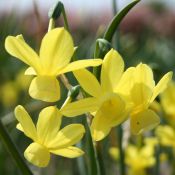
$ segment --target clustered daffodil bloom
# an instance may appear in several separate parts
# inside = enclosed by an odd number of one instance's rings
[[[90,112],[94,117],[90,126],[93,139],[96,141],[102,140],[110,132],[111,128],[119,124],[125,120],[130,106],[125,101],[123,97],[116,91],[115,92],[117,85],[121,86],[122,82],[119,82],[123,73],[124,69],[124,63],[122,58],[116,50],[112,49],[105,55],[102,65],[101,71],[100,84],[92,73],[85,69],[78,70],[73,72],[73,73],[81,86],[88,94],[92,96],[69,104],[62,108],[61,112],[66,116],[71,117],[82,114],[86,112]]]
[[[145,145],[141,148],[139,148],[133,145],[128,145],[126,148],[125,153],[126,151],[125,157],[125,161],[127,165],[128,165],[130,169],[129,170],[129,175],[146,175],[146,173],[145,169],[150,167],[154,166],[155,162],[154,154],[154,150],[152,146],[150,145]]]
[[[94,75],[88,71],[84,69],[73,71],[74,74],[79,83],[82,87],[88,94],[92,96],[82,100],[66,105],[67,106],[61,110],[65,116],[71,117],[82,114],[86,112],[90,112],[94,117],[92,121],[91,128],[92,137],[96,141],[103,139],[110,131],[112,127],[116,126],[121,123],[127,118],[128,114],[130,115],[131,130],[133,134],[138,134],[145,130],[151,129],[156,126],[159,122],[159,118],[156,113],[152,109],[148,109],[158,94],[162,92],[166,88],[169,81],[171,80],[172,74],[171,72],[167,73],[159,82],[156,86],[153,77],[153,73],[150,67],[145,64],[139,64],[138,66],[129,68],[124,72],[124,63],[122,58],[116,50],[112,49],[105,55],[102,65],[100,83],[98,81]]]
[[[127,84],[123,87],[120,91],[128,100],[132,105],[132,109],[130,113],[130,120],[131,130],[133,134],[138,134],[146,130],[152,129],[157,125],[158,125],[160,120],[157,114],[151,109],[149,109],[150,106],[158,95],[163,92],[166,88],[172,77],[172,72],[169,72],[163,76],[161,80],[159,81],[157,85],[155,85],[155,83],[152,70],[151,69],[148,65],[140,63],[140,64],[135,67],[128,68],[124,74],[123,73],[123,77],[125,77],[125,81]]]
[[[30,162],[36,166],[41,167],[45,167],[48,165],[50,158],[50,153],[70,158],[74,158],[82,155],[84,152],[80,149],[72,145],[76,144],[83,136],[85,131],[83,125],[79,124],[71,124],[67,126],[60,130],[59,130],[61,123],[61,117],[62,119],[60,112],[56,107],[52,106],[45,108],[40,112],[38,120],[36,127],[29,115],[23,107],[19,105],[15,109],[15,115],[18,121],[17,127],[20,131],[24,132],[25,135],[33,140],[33,144],[32,142],[27,148],[24,153],[25,158]]]
[[[72,38],[70,34],[63,28],[55,28],[47,33],[42,40],[41,47],[40,46],[39,56],[24,40],[22,35],[15,36],[9,36],[6,38],[5,45],[6,50],[13,56],[19,59],[31,67],[26,70],[25,74],[30,75],[35,75],[37,76],[33,79],[29,88],[29,93],[31,97],[37,99],[49,102],[54,102],[60,99],[60,87],[58,82],[57,77],[61,74],[82,68],[90,66],[97,66],[101,64],[101,59],[97,59],[81,60],[70,63],[72,56],[74,52],[74,46]]]

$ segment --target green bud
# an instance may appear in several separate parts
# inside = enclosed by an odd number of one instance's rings
[[[72,100],[76,98],[78,95],[80,91],[80,85],[79,85],[72,87],[70,91],[69,89],[68,96],[70,96]]]
[[[49,19],[53,18],[55,20],[60,17],[61,14],[64,6],[62,2],[58,0],[54,3],[54,4],[50,9],[48,13],[48,15]]]

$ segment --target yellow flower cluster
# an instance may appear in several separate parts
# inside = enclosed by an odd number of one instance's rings
[[[92,73],[85,69],[79,70],[73,72],[75,76],[79,83],[82,87],[88,94],[92,96],[67,105],[61,110],[64,115],[70,117],[76,116],[82,114],[86,112],[91,112],[92,116],[94,116],[91,126],[91,130],[92,136],[95,141],[98,141],[102,139],[110,132],[111,128],[120,124],[124,121],[130,116],[130,122],[131,130],[133,134],[138,134],[143,131],[151,129],[155,127],[159,122],[159,118],[155,112],[149,108],[152,103],[155,99],[167,86],[172,77],[172,72],[167,73],[158,83],[156,86],[153,76],[153,72],[149,66],[141,63],[135,67],[131,67],[124,71],[124,63],[122,58],[117,51],[111,49],[106,55],[103,61],[101,71],[100,84]]]
[[[153,72],[149,66],[141,63],[135,67],[130,67],[124,71],[124,62],[121,56],[116,50],[112,49],[105,55],[104,60],[98,59],[91,59],[75,61],[70,63],[74,50],[74,45],[71,35],[63,28],[55,28],[47,33],[44,37],[41,44],[40,50],[38,55],[24,40],[22,35],[16,36],[8,36],[5,43],[6,50],[13,56],[21,60],[29,66],[25,73],[27,75],[35,75],[29,87],[29,93],[32,98],[48,102],[55,102],[60,99],[60,89],[59,82],[57,78],[61,74],[72,71],[77,80],[81,86],[89,95],[89,97],[65,105],[59,110],[54,106],[47,107],[40,112],[36,127],[26,110],[21,106],[15,107],[15,115],[19,123],[17,127],[20,131],[24,132],[25,135],[33,140],[33,143],[29,145],[24,154],[26,159],[35,165],[41,167],[47,166],[49,162],[51,153],[71,158],[82,155],[83,151],[73,146],[82,138],[85,132],[83,125],[79,124],[71,124],[60,130],[61,121],[62,115],[72,117],[86,113],[90,113],[93,117],[92,122],[90,127],[93,140],[99,141],[108,135],[112,127],[119,125],[130,117],[131,130],[133,134],[138,134],[143,131],[154,128],[159,122],[159,118],[155,112],[148,107],[155,99],[166,87],[172,76],[172,72],[167,73],[156,85],[153,76]],[[92,73],[84,68],[91,66],[98,66],[101,65],[101,72],[100,83]]]

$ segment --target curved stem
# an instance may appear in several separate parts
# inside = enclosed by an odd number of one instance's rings
[[[24,160],[18,151],[15,145],[11,139],[8,133],[2,123],[0,119],[0,137],[6,148],[14,159],[20,170],[22,174],[27,175],[32,175],[32,173],[26,164]]]

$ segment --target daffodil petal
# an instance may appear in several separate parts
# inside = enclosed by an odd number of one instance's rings
[[[137,108],[143,108],[147,106],[150,102],[155,84],[153,77],[153,73],[150,67],[145,64],[140,63],[135,69],[133,76],[134,85],[133,86],[131,89],[130,94],[131,92],[131,97],[133,102]]]
[[[59,130],[61,123],[61,119],[62,117],[58,109],[54,106],[50,106],[45,108],[40,112],[39,116],[36,128],[37,128],[38,138],[40,139],[40,143],[47,146],[48,143],[55,138]]]
[[[104,91],[107,91],[111,89],[115,89],[121,77],[124,70],[124,63],[122,58],[118,52],[113,49],[112,49],[105,55],[104,60],[102,65],[101,74],[101,84]]]
[[[152,129],[157,126],[160,122],[159,116],[153,111],[148,109],[143,111],[142,111],[133,115],[131,115],[131,119],[130,124],[131,122],[131,132],[134,134],[139,134],[143,131],[151,130]]]
[[[38,76],[33,79],[29,88],[29,93],[32,98],[48,102],[54,102],[60,99],[60,88],[58,80],[57,81],[56,77],[48,76]]]
[[[101,87],[98,81],[94,75],[89,71],[85,69],[82,69],[78,70],[73,72],[73,73],[79,83],[84,90],[89,94],[94,97],[99,97],[102,93]]]
[[[151,99],[151,102],[153,102],[156,97],[166,89],[168,84],[171,80],[172,78],[173,72],[167,72],[169,73],[165,74],[155,87],[153,93],[153,95]]]
[[[19,122],[16,126],[16,128],[22,132],[24,132],[24,131],[20,123]]]
[[[84,153],[81,149],[78,148],[73,146],[69,146],[69,147],[61,149],[50,150],[50,152],[52,152],[54,154],[69,158],[74,158],[82,156]]]
[[[128,96],[130,93],[130,91],[133,85],[133,77],[135,69],[135,67],[131,67],[127,69],[123,74],[118,84],[114,90],[114,91],[123,95],[124,95]]]
[[[74,52],[74,46],[72,38],[70,34],[63,28],[55,28],[47,33],[43,38],[40,50],[40,56],[43,67],[44,68],[46,73],[53,74],[57,75],[56,74],[57,71],[64,67],[69,63],[72,56]]]
[[[104,119],[106,117],[106,122],[107,120],[107,119],[106,115],[105,117],[100,116],[98,115],[94,117],[92,121],[91,128],[90,126],[91,132],[91,134],[94,141],[99,141],[105,138],[109,133],[111,129],[111,127],[110,126],[106,126],[106,125],[107,124],[103,123]]]
[[[61,109],[60,108],[60,112],[64,115],[68,117],[74,117],[78,115],[81,115],[88,112],[93,112],[97,110],[99,106],[99,101],[98,99],[89,97],[89,98],[82,99],[78,101],[70,103],[66,105]]]
[[[28,161],[36,166],[41,167],[46,167],[48,164],[50,160],[50,154],[47,148],[39,144],[34,142],[35,143],[30,144],[27,148],[24,153],[24,156]]]
[[[175,84],[172,80],[171,84],[170,82],[167,88],[166,88],[160,96],[160,100],[164,110],[166,113],[167,114],[170,116],[174,116],[175,102]]]
[[[23,74],[28,75],[37,75],[37,74],[33,67],[28,67],[25,71],[25,73]]]
[[[28,65],[34,67],[37,72],[39,72],[41,68],[39,62],[39,58],[38,56],[33,49],[29,46],[28,46],[24,40],[19,37],[21,36],[14,37],[12,36],[8,36],[5,41],[5,47],[8,53],[9,53],[13,56],[19,59]]]
[[[102,64],[102,60],[100,59],[88,59],[86,60],[80,60],[72,62],[66,66],[61,70],[59,70],[57,74],[62,74],[68,72],[73,71],[84,68],[89,67],[93,67],[98,66]]]
[[[50,142],[49,143],[47,146],[49,149],[49,150],[65,148],[73,145],[77,143],[83,136],[85,132],[84,126],[80,124],[71,124],[67,126],[60,130],[55,138],[56,139],[54,139]]]
[[[33,122],[31,118],[27,112],[24,108],[23,106],[19,105],[15,108],[14,114],[15,113],[16,118],[20,124],[21,125],[20,128],[21,128],[20,130],[22,129],[25,135],[29,137],[33,140],[35,140],[33,141],[37,140],[37,134],[36,129]],[[19,129],[19,124],[18,127]]]

